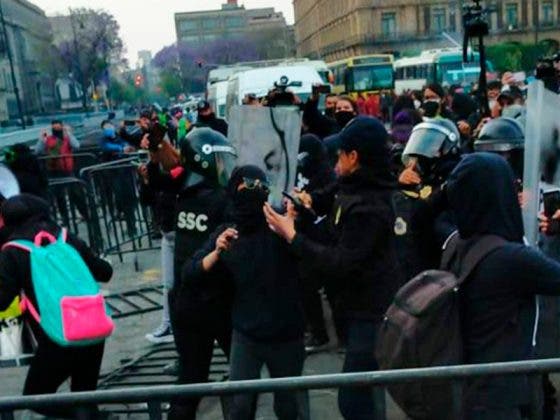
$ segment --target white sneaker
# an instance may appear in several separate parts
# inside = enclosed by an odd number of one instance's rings
[[[146,334],[145,338],[152,343],[155,344],[172,343],[174,340],[170,324],[162,324],[155,330],[151,333]]]

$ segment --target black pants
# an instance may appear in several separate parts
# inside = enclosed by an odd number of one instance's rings
[[[303,281],[303,299],[305,316],[309,331],[315,338],[321,341],[328,341],[328,337],[325,324],[321,295],[319,291],[320,286],[315,285],[311,282],[307,285]]]
[[[171,305],[171,322],[176,346],[179,356],[179,371],[178,384],[204,383],[208,381],[215,340],[217,340],[225,355],[229,358],[231,343],[231,334],[230,313],[217,310],[212,319],[208,319],[208,323],[189,325],[178,321],[179,315]],[[198,406],[201,398],[191,398],[172,402],[168,418],[170,420],[184,420],[195,419]]]
[[[365,372],[378,370],[378,365],[375,358],[374,353],[376,338],[379,327],[379,323],[373,321],[361,320],[348,320],[347,323],[346,343],[347,347],[343,368],[343,373],[356,372]],[[339,408],[343,417],[347,420],[372,420],[375,406],[372,389],[368,387],[348,387],[339,389],[338,400]]]
[[[41,340],[34,358],[31,364],[24,386],[23,395],[30,395],[55,393],[63,382],[70,378],[71,382],[70,388],[72,392],[91,391],[96,389],[104,350],[104,343],[83,347],[62,347],[45,338]],[[96,408],[92,407],[81,409],[74,407],[62,408],[51,407],[36,411],[40,414],[53,417],[68,418],[92,419],[97,418]]]
[[[305,356],[305,352],[302,340],[283,343],[259,343],[234,331],[231,358],[231,381],[259,379],[262,367],[266,365],[272,378],[298,376],[302,374]],[[309,407],[307,392],[279,391],[274,393],[274,412],[279,420],[309,419]],[[241,394],[233,396],[230,420],[248,420],[252,419],[255,403],[255,396],[251,394]]]

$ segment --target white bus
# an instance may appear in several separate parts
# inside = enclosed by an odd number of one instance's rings
[[[442,85],[447,86],[454,84],[460,85],[468,88],[473,83],[478,83],[480,72],[479,53],[469,53],[469,62],[465,63],[463,61],[462,49],[457,48],[446,48],[442,49],[435,49],[423,51],[419,56],[402,58],[394,61],[395,77],[395,90],[396,94],[401,94],[406,91],[420,90],[429,83],[438,83]],[[487,71],[492,73],[493,69],[491,63],[487,62]]]
[[[210,87],[208,91],[208,97],[207,99],[215,113],[218,118],[226,118],[226,101],[227,97],[228,81],[218,81],[213,83]]]
[[[229,78],[228,82],[226,114],[229,114],[229,109],[235,105],[241,105],[246,94],[253,94],[259,99],[267,96],[268,92],[274,87],[274,83],[279,81],[282,76],[286,76],[290,82],[301,82],[301,86],[288,88],[290,91],[299,96],[304,103],[311,94],[313,85],[319,85],[323,83],[319,73],[311,66],[306,63],[300,65],[278,66],[252,69],[234,74]]]

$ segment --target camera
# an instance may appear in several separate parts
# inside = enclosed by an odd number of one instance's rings
[[[536,79],[542,80],[546,88],[556,93],[560,90],[560,83],[558,71],[556,67],[557,64],[560,60],[560,52],[550,56],[540,57],[537,63],[535,71],[535,75]]]
[[[301,87],[303,82],[294,81],[290,81],[287,76],[282,76],[279,81],[274,83],[274,88],[268,93],[266,102],[268,107],[287,106],[292,106],[296,105],[296,102],[294,94],[287,90],[291,87]]]

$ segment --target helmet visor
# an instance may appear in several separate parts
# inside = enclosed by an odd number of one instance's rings
[[[414,130],[413,131],[407,143],[402,155],[403,163],[406,165],[411,157],[418,156],[423,156],[429,158],[439,157],[442,146],[447,136],[441,131],[432,129],[419,128]]]
[[[237,156],[234,148],[230,146],[214,146],[214,148],[220,148],[222,151],[215,152],[215,157],[217,176],[218,183],[225,188],[228,184],[231,174],[235,168],[236,164]]]

